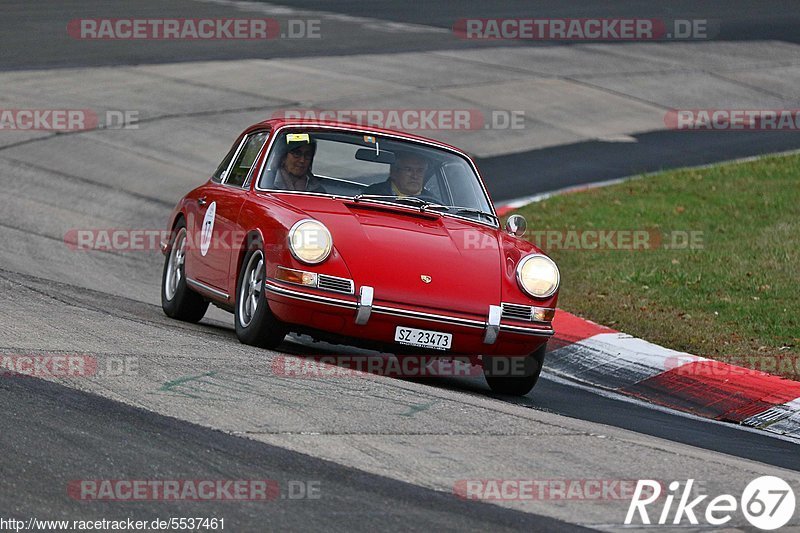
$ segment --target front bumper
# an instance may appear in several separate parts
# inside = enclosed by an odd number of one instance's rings
[[[471,317],[409,309],[387,304],[376,299],[376,293],[372,287],[362,286],[358,295],[329,295],[322,292],[302,289],[274,279],[266,279],[265,286],[272,310],[280,319],[290,323],[306,325],[351,337],[384,342],[400,323],[423,328],[439,328],[458,335],[463,341],[458,343],[461,349],[454,345],[454,352],[524,352],[534,348],[555,333],[549,323],[519,325],[504,323],[502,319],[502,309],[500,305],[489,305],[485,317]]]

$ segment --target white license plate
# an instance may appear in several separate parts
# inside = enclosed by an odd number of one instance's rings
[[[443,350],[447,350],[451,348],[452,340],[452,334],[406,327],[398,326],[395,332],[395,342],[406,345]]]

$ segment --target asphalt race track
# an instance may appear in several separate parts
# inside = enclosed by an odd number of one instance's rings
[[[283,496],[267,503],[254,501],[240,506],[224,502],[182,502],[154,504],[139,503],[125,508],[125,514],[133,519],[150,520],[155,516],[218,516],[230,521],[236,531],[273,529],[298,530],[317,524],[331,524],[335,530],[344,531],[388,527],[402,530],[412,516],[415,528],[514,531],[520,528],[531,531],[580,531],[585,529],[546,517],[468,502],[444,493],[366,473],[270,445],[266,445],[158,415],[92,395],[35,380],[26,380],[9,387],[3,384],[4,398],[17,407],[6,422],[15,429],[3,432],[2,441],[4,451],[26,445],[36,452],[26,454],[31,462],[4,463],[4,477],[18,480],[37,479],[25,484],[5,484],[2,497],[5,510],[14,509],[16,514],[42,517],[72,516],[75,502],[64,499],[63,489],[77,472],[93,471],[95,475],[112,478],[123,473],[137,480],[156,470],[165,478],[178,479],[189,474],[205,479],[273,479],[280,485]],[[315,480],[325,492],[323,497],[315,501],[292,500],[288,483],[298,479]],[[119,514],[116,504],[105,502],[90,512],[100,518]],[[65,463],[57,468],[32,464],[47,456]],[[59,413],[58,425],[54,427],[51,420],[53,411]],[[118,448],[109,454],[109,445]]]
[[[299,379],[275,374],[276,363],[294,355],[355,352],[351,349],[288,338],[278,351],[257,350],[236,341],[231,316],[213,308],[198,326],[165,318],[158,303],[163,256],[156,252],[82,252],[65,245],[65,234],[75,228],[162,228],[176,199],[206,178],[240,129],[284,107],[353,107],[472,106],[483,110],[524,108],[531,121],[524,131],[431,132],[475,154],[496,201],[644,172],[800,148],[798,132],[681,132],[664,129],[663,112],[674,107],[800,108],[799,10],[794,2],[729,2],[723,14],[682,0],[660,8],[629,0],[573,9],[556,2],[459,3],[355,2],[242,3],[225,0],[128,3],[77,1],[4,2],[0,31],[0,108],[76,108],[139,111],[139,128],[68,133],[0,131],[0,354],[93,356],[102,370],[88,377],[47,379],[0,374],[0,518],[73,520],[201,516],[223,518],[229,531],[330,530],[620,530],[630,499],[508,499],[489,503],[460,499],[454,489],[466,480],[507,479],[562,480],[698,480],[707,494],[738,493],[755,477],[774,474],[800,488],[798,443],[725,424],[712,423],[609,396],[546,377],[523,399],[490,394],[482,378],[403,380],[380,377]],[[636,16],[716,19],[721,31],[715,42],[563,45],[454,40],[450,29],[455,18],[540,16]],[[66,22],[81,17],[227,17],[320,18],[324,39],[277,40],[269,43],[79,41],[66,36]],[[281,494],[267,502],[79,501],[67,490],[71,481],[97,479],[275,480]],[[318,497],[291,497],[297,486],[319,487]],[[541,89],[542,98],[519,97],[520,87]],[[740,514],[729,526],[749,530]],[[570,114],[584,100],[593,104]]]
[[[450,29],[458,18],[532,16],[529,2],[511,1],[496,5],[476,1],[462,2],[455,7],[446,2],[424,2],[410,10],[404,2],[335,2],[306,1],[289,3],[239,2],[232,0],[177,0],[163,6],[159,3],[83,0],[72,2],[13,3],[4,15],[0,67],[7,70],[125,65],[169,64],[174,62],[284,58],[320,58],[335,71],[337,62],[324,59],[330,56],[464,51],[508,47],[522,48],[545,47],[561,51],[585,46],[581,44],[554,47],[535,42],[530,47],[515,41],[473,41],[453,38]],[[675,167],[689,166],[800,148],[797,132],[785,131],[751,133],[650,131],[632,134],[622,143],[612,134],[610,139],[564,137],[552,131],[564,128],[564,124],[544,124],[546,142],[540,144],[538,136],[491,156],[458,139],[447,139],[476,154],[494,201],[510,200],[560,188]],[[321,20],[325,27],[324,39],[277,39],[269,42],[230,41],[221,46],[216,41],[171,42],[81,41],[68,37],[64,22],[81,17],[179,17],[188,13],[194,16],[270,16],[282,21],[294,15]],[[719,31],[713,43],[752,43],[797,43],[800,12],[790,0],[755,4],[746,0],[727,3],[724,14],[696,2],[672,2],[669,7],[623,0],[592,7],[566,5],[562,2],[536,2],[536,12],[553,17],[632,16],[671,19],[705,19]],[[710,78],[684,88],[689,97],[677,100],[687,107],[733,105],[745,108],[783,103],[787,109],[798,99],[796,67],[783,68],[792,63],[774,55],[785,50],[781,49],[757,55],[723,73],[712,72]],[[588,45],[592,52],[604,45],[603,54],[619,52],[631,72],[615,73],[615,62],[582,50],[582,62],[592,65],[591,72],[609,71],[614,78],[624,78],[623,74],[660,74],[665,66],[662,47],[643,57],[627,53],[630,44]],[[702,72],[710,72],[718,58],[707,64],[691,50],[676,57],[679,72],[695,65]],[[755,94],[744,92],[736,99],[725,82],[729,73]],[[610,116],[585,116],[586,121],[616,121],[619,110],[609,102]],[[571,81],[573,57],[554,55],[566,71],[565,78]],[[554,74],[538,57],[531,70],[537,75]],[[676,87],[685,79],[663,80],[665,93],[677,93]],[[744,69],[753,67],[753,76],[764,76],[759,88],[751,76],[736,77]],[[648,93],[630,92],[636,101],[652,102]],[[656,102],[657,109],[668,110],[674,103],[669,98]],[[509,54],[509,64],[521,68],[523,62]],[[594,84],[593,77],[575,77],[582,84]],[[631,82],[647,86],[647,78]],[[479,93],[478,103],[491,92]],[[519,168],[531,168],[532,172],[518,173]],[[773,78],[781,78],[776,88],[772,86]],[[612,83],[609,94],[616,94]],[[731,58],[740,54],[730,50]]]

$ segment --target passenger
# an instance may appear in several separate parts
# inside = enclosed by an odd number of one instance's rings
[[[326,192],[319,179],[314,176],[311,171],[313,160],[316,150],[317,143],[313,140],[291,141],[287,143],[287,149],[281,159],[278,172],[275,179],[274,188],[295,191],[303,191],[321,193]]]
[[[429,164],[425,157],[409,152],[396,152],[395,161],[391,164],[389,179],[383,182],[371,185],[364,190],[364,194],[383,195],[389,195],[402,197],[409,196],[418,196],[423,193],[425,181],[428,172]]]

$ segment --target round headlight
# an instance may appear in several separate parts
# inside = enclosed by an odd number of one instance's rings
[[[533,254],[525,257],[521,260],[517,268],[517,279],[520,286],[526,293],[536,298],[546,298],[551,296],[557,291],[560,281],[560,274],[558,268],[552,260],[544,255]]]
[[[317,264],[326,260],[330,254],[332,249],[332,237],[329,231],[322,223],[315,220],[307,219],[298,222],[293,225],[289,232],[288,238],[290,251],[295,258],[300,261],[309,264]]]

